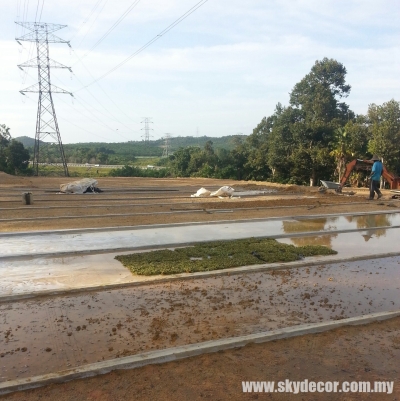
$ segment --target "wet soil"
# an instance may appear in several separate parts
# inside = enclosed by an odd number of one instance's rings
[[[355,196],[337,195],[332,191],[322,194],[314,187],[289,186],[259,182],[252,183],[210,179],[152,179],[130,178],[99,178],[99,186],[106,191],[99,194],[67,195],[57,194],[58,187],[66,179],[54,177],[13,177],[2,173],[0,177],[0,228],[1,232],[120,226],[227,220],[303,215],[308,215],[365,211],[394,210],[400,207],[400,202],[391,200],[389,191],[385,193],[386,201],[366,202],[367,190],[363,188],[357,190]],[[260,196],[240,198],[210,199],[189,197],[201,187],[215,189],[224,185],[233,186],[236,191],[251,190],[266,190],[275,192]],[[29,190],[33,193],[34,205],[23,206],[21,193]],[[17,219],[34,219],[22,221]]]
[[[269,400],[278,401],[295,400],[310,401],[325,400],[329,401],[346,400],[369,401],[398,400],[400,391],[399,370],[400,350],[400,317],[389,320],[362,326],[345,327],[324,333],[308,335],[260,344],[252,344],[242,348],[205,355],[159,365],[151,365],[138,369],[117,371],[101,376],[59,384],[54,384],[41,388],[7,395],[0,398],[5,401],[39,401],[46,400],[71,401],[121,401],[130,400],[147,401],[225,400]],[[278,381],[286,379],[300,381],[306,379],[316,381],[394,381],[394,392],[390,395],[379,393],[354,393],[340,394],[336,393],[270,394],[243,394],[241,385],[242,381]]]
[[[389,264],[382,265],[382,259],[372,262],[354,262],[351,268],[338,264],[335,271],[322,267],[287,271],[279,274],[263,273],[158,285],[65,297],[51,297],[30,301],[0,304],[0,357],[1,381],[11,377],[21,378],[39,374],[42,370],[56,371],[61,366],[69,367],[144,351],[315,321],[353,316],[365,313],[399,308],[398,259],[388,258]],[[237,350],[202,356],[178,362],[125,371],[6,396],[0,398],[14,400],[153,400],[242,399],[307,400],[322,399],[320,394],[303,396],[242,394],[241,380],[304,380],[395,380],[395,393],[391,396],[352,393],[338,399],[337,394],[324,394],[323,399],[368,400],[397,399],[399,394],[400,322],[398,318],[391,321],[361,327],[351,327],[327,333],[250,346]],[[0,219],[57,217],[49,220],[0,222],[0,231],[18,231],[137,225],[199,221],[231,220],[262,217],[290,216],[369,211],[387,211],[399,208],[400,202],[391,200],[390,192],[384,191],[384,200],[367,202],[368,189],[352,189],[354,196],[338,195],[331,191],[321,195],[316,188],[206,179],[99,178],[99,187],[107,191],[98,195],[69,196],[56,194],[60,184],[66,182],[64,178],[14,177],[0,172]],[[233,186],[236,190],[274,190],[278,192],[263,196],[227,199],[198,199],[189,197],[201,187],[215,189],[225,185]],[[154,214],[178,208],[231,209],[230,213],[218,213],[205,210],[185,213]],[[21,192],[33,191],[34,206],[22,206]],[[111,213],[151,213],[132,216],[103,216]],[[65,219],[67,215],[81,217]],[[288,227],[295,233],[298,227]],[[244,207],[253,210],[238,210]]]
[[[399,271],[400,257],[390,258],[321,266],[175,282],[71,296],[62,296],[0,304],[0,357],[0,381],[4,381],[57,371],[90,363],[148,351],[216,339],[243,335],[301,324],[340,319],[378,312],[400,309],[400,280]]]
[[[361,211],[371,212],[378,211],[392,211],[400,209],[400,203],[390,202],[392,206],[380,205],[372,203],[359,204],[360,200],[354,204],[337,201],[333,202],[329,199],[329,205],[320,205],[313,200],[296,199],[283,201],[278,199],[250,199],[245,202],[238,203],[228,200],[210,202],[198,201],[184,207],[175,204],[152,206],[150,200],[148,205],[140,208],[125,206],[118,201],[101,208],[61,208],[54,209],[50,208],[43,210],[31,209],[12,211],[0,210],[1,219],[18,219],[14,221],[0,221],[0,232],[62,229],[129,226],[152,224],[169,224],[191,222],[230,220],[307,215],[343,213],[357,213]],[[21,218],[30,218],[35,220],[27,221],[17,221]],[[249,210],[238,210],[243,207]],[[291,207],[282,207],[286,204]],[[217,211],[222,208],[226,211]]]

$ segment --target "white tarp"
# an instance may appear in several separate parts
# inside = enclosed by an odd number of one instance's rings
[[[60,191],[63,193],[67,193],[82,194],[89,188],[93,188],[98,184],[98,180],[87,178],[83,179],[65,184],[61,184],[60,187]]]
[[[210,196],[227,197],[231,197],[233,194],[234,190],[232,187],[226,186],[224,186],[222,187],[216,191],[211,193]]]
[[[190,196],[192,197],[206,197],[210,196],[211,193],[212,192],[208,190],[202,187],[203,188],[201,188],[194,194]]]
[[[191,197],[210,197],[208,196],[215,197],[223,198],[226,197],[230,197],[233,195],[234,189],[228,186],[224,186],[214,192],[212,192],[204,188],[200,188],[195,194],[191,195]]]

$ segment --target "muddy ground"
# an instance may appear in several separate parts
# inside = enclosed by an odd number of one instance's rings
[[[399,372],[400,348],[400,317],[388,321],[375,323],[364,326],[352,326],[338,329],[325,333],[308,335],[261,344],[254,344],[242,348],[204,355],[159,365],[150,365],[140,369],[117,371],[101,376],[59,384],[55,384],[42,388],[7,395],[0,398],[5,401],[40,401],[45,400],[72,401],[125,401],[129,400],[158,401],[235,400],[269,400],[280,401],[291,400],[312,401],[323,400],[364,401],[399,400],[400,387]],[[244,394],[242,390],[242,381],[282,381],[286,379],[300,381],[307,379],[317,381],[394,381],[394,390],[392,395],[378,393],[352,393],[342,394],[336,393],[264,394],[260,393]]]
[[[342,319],[379,312],[400,310],[400,298],[396,296],[400,288],[400,278],[397,274],[400,262],[400,256],[390,258],[341,263],[284,270],[172,282],[167,284],[149,284],[145,286],[87,293],[77,295],[46,297],[31,300],[0,304],[0,333],[2,348],[0,355],[0,381],[29,377],[138,353],[229,337],[245,335],[303,324]]]
[[[343,196],[331,191],[321,194],[316,187],[287,186],[276,184],[237,182],[209,179],[181,179],[99,178],[99,187],[104,189],[104,193],[96,194],[73,195],[57,194],[59,186],[66,179],[33,177],[12,177],[3,173],[0,176],[0,232],[122,226],[227,220],[338,213],[347,213],[365,211],[389,211],[400,207],[400,201],[391,199],[390,191],[384,191],[384,198],[379,201],[367,201],[368,190],[364,188],[355,190],[345,189]],[[237,191],[265,190],[266,194],[259,196],[236,197],[223,199],[215,198],[190,198],[201,186],[214,190],[224,185],[230,185]],[[26,191],[32,191],[34,204],[22,206],[22,194]],[[354,191],[355,195],[345,195]]]
[[[45,341],[47,327],[38,328],[36,339],[39,344],[24,345],[24,333],[29,333],[29,322],[24,326],[16,322],[23,317],[23,302],[1,305],[2,337],[11,329],[7,337],[19,343],[7,342],[0,361],[4,377],[10,372],[17,373],[9,358],[17,353],[36,361],[21,371],[21,378],[40,361],[51,365],[66,348],[75,347],[77,353],[71,353],[71,366],[87,357],[78,355],[81,347],[86,347],[90,359],[99,360],[93,351],[99,338],[103,356],[115,357],[133,352],[177,345],[185,338],[196,341],[235,335],[246,333],[246,317],[270,320],[278,327],[289,322],[309,322],[311,310],[317,320],[374,311],[377,295],[386,311],[395,306],[396,295],[381,296],[373,292],[374,282],[366,288],[347,278],[349,287],[337,288],[336,277],[326,270],[320,278],[331,292],[327,302],[313,293],[315,282],[307,293],[297,288],[302,276],[286,282],[284,288],[264,287],[265,282],[256,275],[243,278],[242,291],[236,291],[226,283],[213,286],[193,282],[186,297],[196,317],[184,316],[185,305],[179,305],[188,288],[149,286],[132,307],[122,293],[114,297],[110,291],[94,296],[48,298],[39,301],[36,312],[45,315],[42,325],[65,331],[65,344],[43,346],[39,341]],[[395,380],[395,393],[391,395],[366,395],[351,393],[342,397],[337,394],[296,395],[297,400],[366,400],[399,399],[400,367],[400,318],[361,328],[346,328],[323,334],[306,336],[193,358],[183,361],[133,370],[116,372],[103,376],[56,385],[3,397],[12,400],[57,399],[61,400],[185,400],[208,399],[219,400],[264,399],[284,400],[291,398],[287,395],[242,394],[241,380],[339,380]],[[390,211],[400,207],[400,202],[392,199],[389,191],[384,191],[384,200],[367,202],[368,189],[353,189],[354,195],[337,195],[332,191],[322,194],[315,188],[205,179],[183,179],[101,178],[98,186],[106,191],[100,194],[62,195],[56,193],[64,178],[14,177],[0,173],[0,232],[119,226],[308,215],[369,211]],[[201,187],[214,190],[224,185],[234,186],[236,190],[264,190],[269,193],[260,196],[225,199],[199,199],[189,197]],[[100,319],[102,302],[122,313]],[[297,305],[293,315],[288,315],[274,305],[279,300],[281,307],[288,303]],[[34,205],[22,206],[21,192],[33,192]],[[88,311],[81,315],[73,308],[75,304]],[[162,319],[165,312],[170,313],[171,323]],[[345,293],[354,293],[354,300],[343,297]],[[241,325],[234,324],[242,313]],[[390,282],[390,277],[385,277],[385,286]],[[95,332],[99,337],[88,339]],[[136,318],[137,322],[127,320]]]

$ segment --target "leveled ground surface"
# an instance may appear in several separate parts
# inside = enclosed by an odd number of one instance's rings
[[[292,269],[179,281],[72,295],[42,298],[0,304],[1,343],[0,382],[63,370],[91,363],[149,351],[229,337],[233,337],[309,323],[336,320],[379,312],[400,310],[400,299],[396,296],[400,290],[400,278],[397,273],[400,262],[400,257],[294,268]]]
[[[60,384],[56,384],[41,388],[0,397],[3,401],[39,401],[46,400],[69,401],[125,401],[130,400],[157,401],[218,400],[222,401],[259,400],[284,401],[288,400],[315,401],[323,400],[332,401],[367,401],[398,400],[400,391],[399,369],[400,351],[400,317],[388,321],[361,326],[340,328],[326,333],[307,335],[295,338],[248,346],[238,349],[209,354],[160,365],[151,365],[138,369],[114,372],[101,376]],[[301,393],[296,395],[285,393],[264,394],[260,393],[244,394],[242,390],[242,381],[283,381],[287,379],[294,381],[302,381],[306,379],[316,381],[349,381],[394,381],[394,394],[370,393]]]
[[[309,276],[322,281],[328,296],[312,293],[321,284],[310,281],[309,299],[302,287],[304,278],[300,276],[281,284],[282,288],[263,287],[264,279],[245,284],[236,292],[235,286],[193,289],[185,296],[185,288],[171,288],[171,299],[166,298],[168,283],[162,291],[159,286],[150,286],[139,291],[154,291],[136,299],[133,305],[127,305],[132,296],[123,299],[123,292],[114,297],[110,291],[100,300],[93,294],[76,296],[65,303],[65,297],[46,298],[31,302],[37,316],[44,315],[38,324],[35,340],[23,351],[23,341],[32,334],[30,324],[36,318],[27,314],[26,303],[2,304],[1,317],[2,343],[7,349],[0,361],[4,379],[10,372],[30,375],[37,363],[52,364],[65,349],[72,348],[70,361],[80,361],[80,348],[85,349],[92,360],[107,354],[113,357],[136,351],[132,344],[148,350],[164,344],[174,346],[185,337],[196,341],[233,335],[237,327],[240,333],[246,332],[246,315],[261,323],[275,320],[274,325],[302,322],[325,319],[374,311],[378,276],[374,270],[349,272],[373,281],[368,288],[341,273],[338,278],[349,281],[339,288],[337,277],[326,269],[320,277],[310,270]],[[399,359],[400,319],[353,329],[347,328],[319,335],[313,335],[199,357],[184,361],[107,375],[10,395],[4,398],[20,401],[45,399],[72,400],[179,400],[214,399],[219,400],[262,399],[287,400],[289,395],[242,394],[241,380],[327,380],[331,381],[374,380],[395,380],[395,393],[387,396],[380,394],[349,394],[341,397],[337,394],[297,395],[292,399],[311,400],[379,400],[399,398]],[[384,191],[384,200],[369,202],[367,189],[354,190],[354,195],[337,195],[332,191],[322,194],[315,188],[205,179],[177,179],[101,178],[98,185],[105,193],[93,195],[61,195],[56,193],[65,179],[13,177],[0,173],[0,232],[139,225],[184,222],[227,220],[339,213],[349,213],[397,210],[400,202],[390,199],[391,193]],[[198,199],[189,197],[202,187],[214,190],[224,185],[234,186],[237,191],[264,190],[266,194],[256,196],[227,199]],[[112,324],[100,320],[87,322],[88,313],[80,314],[82,309],[104,315],[100,307],[107,305],[122,316],[111,314]],[[51,328],[55,330],[65,330],[66,339],[61,343],[43,346]],[[397,293],[381,294],[381,311],[397,307]],[[33,192],[34,206],[22,206],[21,192]],[[140,324],[137,343],[132,338],[132,327],[118,325]],[[398,291],[398,284],[385,276],[382,284]],[[192,317],[184,313],[186,296],[196,316]],[[10,360],[15,357],[24,364],[17,370]],[[163,326],[165,312],[171,319],[171,326]],[[224,298],[230,291],[234,293],[233,301]],[[174,331],[173,324],[179,324],[183,332]],[[88,334],[97,331],[97,337],[89,340]],[[127,322],[131,313],[138,322]],[[66,329],[62,326],[71,311]],[[201,317],[212,323],[209,328]],[[95,343],[101,344],[99,354]],[[202,289],[211,292],[203,296]],[[345,294],[353,294],[353,298],[346,298]],[[47,309],[41,306],[53,302]],[[115,337],[115,344],[107,343]],[[142,316],[142,305],[147,309]],[[288,307],[295,309],[288,314]]]
[[[57,194],[60,184],[66,182],[64,178],[20,177],[13,177],[0,173],[0,232],[120,226],[133,226],[137,225],[228,220],[337,213],[356,213],[362,211],[387,211],[400,207],[400,201],[392,200],[390,191],[384,191],[384,200],[367,202],[368,190],[363,188],[351,191],[347,188],[344,195],[338,195],[333,191],[328,191],[324,194],[319,193],[318,188],[287,186],[277,184],[255,183],[208,179],[164,179],[124,178],[99,178],[99,187],[106,192],[98,194],[70,195]],[[236,192],[241,191],[261,190],[267,193],[257,196],[245,196],[221,199],[217,198],[193,198],[189,195],[196,193],[199,188],[204,187],[211,190],[215,190],[224,185],[234,186]],[[32,191],[34,204],[30,206],[22,206],[22,192]]]

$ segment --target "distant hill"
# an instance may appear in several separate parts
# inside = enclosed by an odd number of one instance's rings
[[[68,144],[64,144],[63,148],[68,162],[94,162],[102,164],[122,164],[130,162],[136,157],[159,157],[163,155],[164,140],[160,139],[147,142],[143,141],[134,141],[114,143],[96,142]],[[203,148],[207,141],[213,141],[213,149],[221,149],[232,150],[238,138],[243,140],[247,137],[244,135],[233,135],[222,137],[210,137],[206,136],[198,137],[189,136],[185,137],[173,137],[169,139],[170,154],[182,147],[198,147]],[[58,147],[43,146],[41,156],[52,162],[60,162]],[[15,139],[23,143],[24,147],[28,149],[32,157],[35,140],[33,138],[22,136]]]
[[[20,142],[24,145],[25,148],[29,147],[33,147],[35,143],[35,139],[30,137],[25,136],[21,136],[21,137],[12,138]],[[42,141],[40,141],[40,143],[45,143]]]
[[[169,142],[172,152],[180,147],[196,146],[200,147],[204,147],[207,141],[213,141],[213,149],[223,148],[229,150],[233,149],[235,146],[235,138],[240,138],[244,140],[247,137],[244,135],[230,135],[232,136],[216,137],[210,137],[206,136],[196,137],[191,136],[181,137],[172,137]],[[161,139],[153,142],[159,146],[163,146],[165,141]]]
[[[133,141],[113,143],[99,142],[64,144],[64,149],[91,148],[105,148],[115,152],[116,153],[131,153],[139,155],[141,153],[146,149],[152,148],[154,149],[149,156],[161,152],[155,150],[155,149],[164,147],[164,142],[163,138],[158,140],[154,140],[147,143],[143,141]],[[223,148],[230,150],[235,147],[235,138],[245,139],[247,135],[230,135],[232,136],[216,137],[210,137],[206,136],[196,137],[191,136],[181,137],[171,137],[169,141],[169,145],[172,151],[176,150],[180,147],[197,146],[203,148],[207,141],[212,141],[214,149]],[[21,137],[13,138],[22,143],[26,147],[33,147],[36,139],[22,135]],[[45,143],[42,140],[41,143]]]

